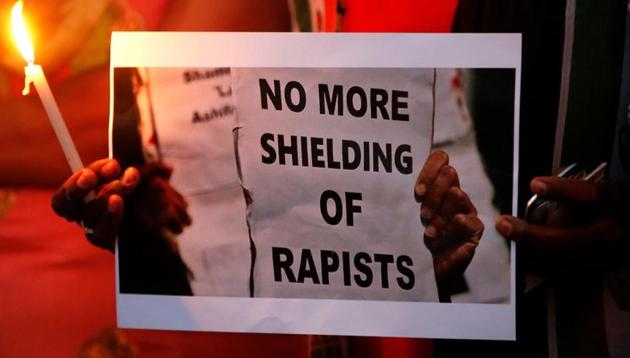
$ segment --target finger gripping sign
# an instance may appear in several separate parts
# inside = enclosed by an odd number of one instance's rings
[[[238,116],[238,147],[243,185],[252,199],[247,211],[251,238],[256,248],[253,297],[362,299],[366,300],[437,301],[437,296],[431,256],[422,243],[422,229],[413,192],[416,174],[430,150],[432,127],[432,69],[402,69],[234,68],[232,80]]]

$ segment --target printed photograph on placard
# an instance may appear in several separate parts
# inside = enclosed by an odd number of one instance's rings
[[[112,152],[122,165],[140,167],[143,183],[129,198],[118,241],[119,290],[121,294],[420,302],[445,302],[501,304],[511,303],[510,245],[493,229],[496,216],[513,212],[513,151],[495,148],[514,148],[515,69],[507,68],[356,68],[210,67],[206,68],[118,67],[113,69]]]

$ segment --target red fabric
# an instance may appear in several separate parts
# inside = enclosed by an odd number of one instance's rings
[[[169,6],[170,0],[129,0],[129,4],[137,11],[142,15],[146,29],[146,30],[151,31],[157,30],[167,11]]]
[[[88,244],[77,225],[68,223],[55,216],[50,208],[51,190],[20,190],[17,194],[17,201],[7,217],[0,219],[0,343],[0,357],[71,357],[75,355],[81,343],[104,328],[115,326],[114,263],[113,255]],[[143,357],[282,357],[308,357],[308,336],[202,333],[138,330],[125,330],[126,336],[139,347]]]
[[[80,229],[54,217],[49,207],[51,192],[30,190],[18,192],[16,205],[10,210],[8,217],[0,220],[0,286],[3,292],[0,296],[1,317],[0,322],[0,357],[33,357],[50,355],[68,357],[74,355],[80,343],[89,336],[95,334],[106,325],[114,325],[113,295],[114,289],[113,256],[91,247],[82,240]]]
[[[420,339],[392,338],[381,338],[381,345],[382,351],[381,358],[388,358],[413,357],[419,358],[428,357],[432,357],[432,343],[430,340]]]
[[[325,22],[324,31],[328,32],[332,32],[336,31],[337,21],[337,0],[324,0],[325,8]]]
[[[355,357],[368,358],[425,358],[432,357],[432,344],[431,340],[423,339],[395,338],[363,337],[355,337],[351,339]]]
[[[449,32],[458,0],[399,0],[395,1],[375,0],[342,0],[342,4],[346,7],[346,13],[343,20],[342,31],[357,32]]]

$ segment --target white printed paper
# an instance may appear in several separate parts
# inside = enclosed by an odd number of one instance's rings
[[[520,36],[505,34],[479,35],[187,33],[114,33],[112,40],[112,143],[122,144],[116,137],[130,113],[116,107],[116,75],[121,68],[138,68],[143,75],[143,90],[137,92],[136,105],[141,118],[137,129],[147,158],[155,156],[174,167],[170,185],[185,198],[193,224],[173,239],[190,274],[187,279],[193,294],[176,296],[117,292],[118,322],[121,327],[213,331],[514,340],[514,247],[506,251],[498,235],[488,228],[466,276],[470,292],[453,298],[454,303],[438,303],[432,258],[423,243],[419,206],[412,194],[416,177],[431,149],[432,119],[463,110],[461,93],[449,99],[444,87],[437,90],[439,103],[435,103],[434,69],[478,68],[508,70],[514,77],[514,132],[503,134],[514,138],[514,174],[518,165],[518,106],[520,82]],[[470,175],[459,173],[463,188],[470,193],[487,228],[496,216],[491,200],[493,194],[478,158],[478,153],[453,160],[461,168],[470,167]],[[453,140],[463,140],[453,150],[477,150],[465,125]]]
[[[432,129],[432,85],[432,69],[300,69],[238,68],[233,70],[233,88],[238,109],[238,148],[244,187],[252,197],[248,218],[257,252],[255,271],[255,296],[265,297],[437,301],[437,296],[431,256],[422,243],[422,229],[418,216],[418,205],[413,194],[415,178],[430,150]]]

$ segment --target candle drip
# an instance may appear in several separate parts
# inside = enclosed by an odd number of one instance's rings
[[[28,95],[30,92],[30,86],[33,82],[32,74],[33,72],[32,63],[30,63],[24,68],[25,76],[24,87],[22,91],[22,95]]]

